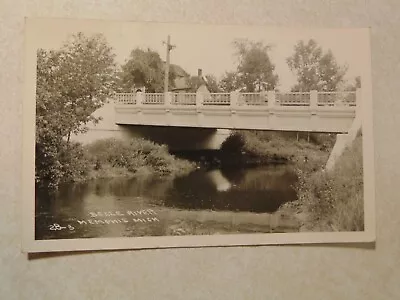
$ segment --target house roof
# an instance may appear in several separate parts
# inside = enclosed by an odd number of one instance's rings
[[[189,75],[183,68],[177,65],[173,64],[171,64],[170,67],[171,72],[173,72],[176,76],[183,77],[188,77]]]
[[[177,77],[188,77],[190,76],[183,68],[178,65],[174,64],[170,64],[170,73],[175,73],[173,74]],[[163,61],[164,67],[165,65],[165,61]]]
[[[188,81],[188,77],[176,77],[174,81],[174,88],[171,89],[174,90],[185,90],[190,88],[189,82]]]

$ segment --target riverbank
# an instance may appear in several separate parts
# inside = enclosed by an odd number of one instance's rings
[[[295,187],[298,195],[298,200],[283,205],[283,210],[289,213],[296,215],[300,223],[300,231],[312,231],[316,232],[337,231],[362,231],[364,227],[363,177],[362,150],[362,136],[361,132],[349,148],[347,148],[337,162],[334,169],[328,172],[322,167],[316,168],[316,164],[312,168],[299,165],[297,168],[298,181]]]
[[[351,146],[348,148],[338,160],[334,169],[328,173],[324,169],[336,139],[335,135],[323,134],[303,134],[299,136],[295,133],[244,131],[237,131],[223,145],[226,151],[234,151],[239,148],[242,154],[258,157],[258,161],[275,161],[293,165],[298,177],[298,181],[295,187],[297,194],[297,201],[285,203],[280,209],[284,214],[295,215],[298,220],[300,231],[360,231],[364,229],[363,196],[362,140],[361,132]]]
[[[105,139],[94,142],[85,147],[91,167],[87,177],[90,179],[130,176],[161,175],[178,176],[186,174],[195,169],[195,164],[186,160],[180,159],[169,153],[166,145],[160,145],[144,139],[132,139],[128,141],[124,141],[116,139]]]
[[[36,183],[38,187],[56,190],[60,184],[71,182],[82,182],[95,179],[105,178],[128,177],[143,177],[151,175],[169,176],[173,177],[187,174],[196,168],[196,164],[186,160],[180,159],[169,153],[166,145],[159,145],[150,141],[142,139],[133,139],[126,141],[111,138],[97,141],[84,146],[79,143],[62,141],[58,146],[58,150],[55,154],[53,160],[42,168],[37,163],[36,170]]]

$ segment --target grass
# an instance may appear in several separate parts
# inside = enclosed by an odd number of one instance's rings
[[[334,169],[328,172],[324,170],[320,170],[312,173],[305,171],[299,171],[299,180],[296,188],[298,192],[298,203],[300,208],[306,215],[305,230],[320,231],[362,231],[364,227],[363,194],[363,178],[362,155],[362,137],[360,134],[355,140],[351,146],[347,148],[337,162]]]
[[[280,132],[250,131],[244,130],[242,131],[236,131],[222,144],[222,149],[228,151],[239,151],[243,153],[247,153],[261,157],[265,157],[267,161],[273,161],[290,162],[300,169],[305,170],[317,170],[320,166],[324,165],[328,158],[335,141],[335,136],[331,136],[327,134],[316,134],[312,133],[309,137],[303,133],[298,135],[292,132]]]
[[[193,164],[187,161],[179,159],[170,154],[166,146],[157,144],[144,139],[132,139],[127,141],[112,138],[108,139],[100,140],[86,146],[85,149],[91,165],[90,178],[101,178],[140,175],[150,174],[169,175],[181,175],[190,171],[194,168]]]
[[[328,172],[324,170],[327,161],[336,139],[335,135],[323,134],[304,134],[298,135],[292,132],[278,132],[236,131],[222,146],[227,150],[239,149],[243,153],[249,153],[263,157],[271,158],[292,163],[298,174],[298,182],[295,187],[298,195],[298,200],[284,205],[283,209],[295,213],[302,219],[303,226],[302,230],[313,231],[362,231],[364,227],[363,196],[362,140],[361,132],[351,146],[347,148],[337,162],[334,169]]]

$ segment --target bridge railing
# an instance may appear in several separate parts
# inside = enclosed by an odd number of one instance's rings
[[[187,106],[194,105],[192,106],[196,105],[196,93],[171,93],[171,104],[174,105],[189,105]]]
[[[238,104],[241,105],[268,105],[268,98],[266,93],[251,93],[245,92],[247,93],[240,93],[239,96]]]
[[[144,97],[142,104],[149,104],[160,105],[164,104],[164,93],[146,93],[145,92]]]
[[[208,94],[203,94],[203,105],[219,105],[230,106],[230,93],[212,93]]]
[[[352,106],[356,106],[356,92],[354,91],[345,91],[343,92],[319,92],[317,98],[318,96],[317,104],[318,102],[318,106],[338,106],[343,105]]]
[[[118,104],[136,104],[136,94],[134,93],[116,93],[115,95],[115,99]]]
[[[126,104],[135,105],[139,104],[148,105],[162,105],[169,104],[175,106],[194,106],[198,105],[213,106],[266,106],[270,107],[281,106],[291,106],[318,107],[325,106],[329,107],[336,106],[342,106],[355,107],[359,96],[357,91],[327,92],[322,92],[312,91],[310,92],[294,92],[284,93],[280,92],[242,93],[235,92],[229,93],[175,93],[169,92],[168,94],[160,93],[119,93],[115,94],[115,99],[118,104]]]
[[[290,93],[276,93],[276,101],[277,105],[284,106],[310,106],[311,97],[311,93],[301,92],[292,92]]]

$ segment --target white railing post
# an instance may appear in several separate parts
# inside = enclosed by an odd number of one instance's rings
[[[268,108],[270,108],[270,109],[275,107],[276,103],[276,96],[275,91],[269,91],[267,92]]]
[[[138,105],[142,105],[144,101],[144,97],[145,97],[144,93],[140,92],[137,92],[136,95],[136,104]]]
[[[232,109],[234,109],[238,107],[239,105],[239,96],[240,96],[239,92],[235,91],[231,92],[230,93],[230,105]]]
[[[355,103],[356,107],[355,106],[356,114],[357,115],[361,116],[362,99],[362,92],[361,88],[357,88],[356,91],[355,99]]]
[[[173,98],[172,92],[167,92],[165,93],[164,94],[164,104],[166,107],[170,107],[172,103],[172,96]]]
[[[318,91],[316,90],[311,90],[310,93],[310,111],[311,115],[310,116],[310,120],[309,131],[314,131],[318,126],[317,110],[318,104]]]
[[[199,107],[203,106],[203,104],[204,96],[202,92],[197,91],[196,94],[196,106]]]
[[[317,90],[311,90],[310,93],[310,110],[316,113],[316,111],[318,104],[318,94]]]

